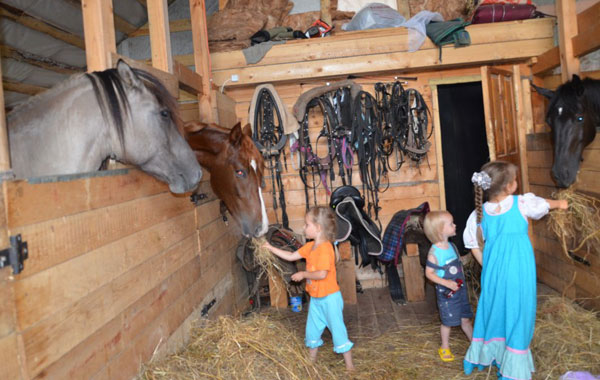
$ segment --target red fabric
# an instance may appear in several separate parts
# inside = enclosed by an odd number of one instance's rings
[[[472,20],[472,24],[487,23],[519,20],[528,19],[536,17],[536,6],[529,4],[482,4],[476,9]]]

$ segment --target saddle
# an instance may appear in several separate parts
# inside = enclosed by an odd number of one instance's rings
[[[364,210],[365,201],[358,190],[352,186],[343,186],[338,188],[331,194],[330,205],[335,211],[337,219],[337,225],[336,242],[350,241],[353,247],[357,247],[361,257],[361,267],[371,264],[374,270],[378,267],[377,260],[372,260],[371,256],[379,256],[382,252],[383,247],[381,239],[381,233],[379,228],[367,214]],[[354,258],[358,261],[358,256]]]
[[[380,261],[387,262],[393,262],[397,266],[400,255],[405,244],[405,234],[408,230],[412,215],[418,215],[423,216],[431,210],[427,201],[415,208],[406,210],[402,210],[395,213],[385,230],[383,238],[383,245],[382,254],[378,257]]]

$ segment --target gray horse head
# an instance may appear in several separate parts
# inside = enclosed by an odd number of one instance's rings
[[[121,162],[134,165],[168,184],[173,193],[182,193],[195,189],[203,173],[193,153],[183,136],[178,115],[176,101],[156,78],[145,71],[133,69],[123,61],[118,61],[117,68],[72,77],[64,83],[44,93],[12,111],[8,116],[8,125],[12,170],[18,178],[62,174],[68,174],[98,170],[105,159],[111,157]]]

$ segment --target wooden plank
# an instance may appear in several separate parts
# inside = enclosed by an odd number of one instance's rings
[[[238,121],[235,111],[235,106],[236,104],[234,100],[221,92],[216,92],[216,101],[218,118],[218,122],[220,126],[228,128],[232,128]]]
[[[145,197],[168,192],[168,185],[136,169],[128,169],[110,175],[72,180],[30,184],[26,180],[8,181],[6,185],[6,194],[8,206],[7,215],[11,228],[33,224],[82,212],[101,208]],[[112,191],[112,189],[119,189],[119,191]]]
[[[17,349],[18,345],[16,332],[9,335],[1,338],[0,339],[0,359],[2,362],[2,375],[4,379],[24,380],[29,378],[26,374],[21,371],[21,361],[22,357]]]
[[[312,78],[322,78],[354,74],[377,73],[398,70],[415,70],[433,67],[444,68],[454,67],[467,63],[471,65],[477,65],[529,58],[540,54],[552,46],[551,38],[542,39],[473,45],[460,48],[448,47],[443,49],[443,61],[439,62],[439,49],[420,50],[412,53],[400,52],[368,55],[368,59],[358,60],[355,56],[325,60],[305,61],[300,66],[297,62],[265,66],[241,68],[213,71],[213,80],[216,85],[220,86],[234,74],[239,76],[239,82],[227,83],[230,87],[267,82],[302,80]]]
[[[256,64],[248,66],[242,51],[218,52],[211,54],[213,72],[227,69],[266,66],[292,62],[305,63],[309,61],[353,57],[367,60],[367,55],[400,52],[408,52],[409,46],[408,30],[404,28],[386,28],[343,33],[323,39],[296,40],[288,41],[284,44],[275,46]],[[522,40],[524,35],[533,40],[553,38],[552,28],[555,21],[548,19],[538,19],[490,24],[471,25],[466,28],[470,33],[472,46]],[[419,50],[434,50],[439,56],[439,49],[427,38]],[[186,65],[194,65],[193,56],[177,56],[176,58]]]
[[[592,24],[588,25],[583,25],[580,27],[581,31],[577,36],[573,37],[572,41],[573,49],[573,53],[575,57],[580,57],[587,54],[600,48],[600,42],[598,38],[600,35],[600,20],[596,20],[596,22]]]
[[[548,50],[537,57],[537,61],[532,67],[532,71],[534,75],[543,75],[558,66],[560,62],[560,51],[558,47],[553,47]]]
[[[432,86],[432,105],[433,123],[436,157],[438,184],[440,203],[441,209],[446,209],[445,180],[441,135],[441,124],[439,112],[438,87],[436,86]]]
[[[396,1],[397,5],[397,11],[407,20],[411,18],[410,5],[408,0],[398,0]]]
[[[85,42],[81,37],[64,31],[28,14],[25,10],[17,9],[5,4],[0,4],[0,16],[9,19],[38,32],[48,35],[56,39],[67,43],[68,44],[79,48],[85,51]]]
[[[331,10],[330,12],[331,4],[330,0],[320,0],[320,16],[321,20],[331,26],[333,25],[332,21]]]
[[[109,283],[121,275],[189,236],[195,233],[194,218],[193,210],[134,234],[36,274],[17,282],[15,288],[15,296],[17,304],[17,314],[21,330],[25,330],[30,326],[65,307],[78,301],[91,292]]]
[[[288,307],[288,297],[285,283],[281,277],[277,275],[273,276],[268,276],[269,286],[270,302],[270,306],[279,309],[284,309]]]
[[[350,261],[352,258],[352,247],[349,241],[346,241],[339,243],[337,248],[340,256],[340,260],[345,261]]]
[[[574,55],[572,38],[577,36],[578,29],[575,2],[570,0],[556,0],[556,12],[558,19],[558,31],[560,54],[561,77],[563,82],[566,82],[570,80],[574,74],[579,74],[580,68],[579,59]]]
[[[147,0],[148,22],[150,29],[150,36],[152,67],[169,73],[173,73],[173,62],[171,50],[171,43],[169,25],[168,9],[166,0]]]
[[[493,110],[492,105],[490,76],[489,73],[489,66],[481,66],[482,89],[484,110],[487,141],[491,161],[495,160],[496,156],[496,145],[494,135]]]
[[[518,65],[513,65],[513,82],[514,96],[515,114],[517,147],[520,165],[519,170],[521,176],[520,181],[521,187],[521,191],[525,193],[529,192],[528,172],[528,168],[526,144],[526,131],[529,125],[533,124],[528,122],[528,117],[525,103],[529,103],[531,97],[526,97],[524,88],[522,86],[522,82],[520,68]],[[526,83],[526,85],[528,89],[530,84]]]
[[[189,69],[185,66],[176,61],[173,61],[173,72],[178,79],[180,88],[195,95],[202,94],[203,86],[202,77],[193,71]]]
[[[42,370],[68,352],[98,329],[103,326],[157,285],[196,256],[197,251],[193,235],[169,249],[122,275],[110,283],[90,293],[83,299],[65,308],[34,325],[23,333],[24,344],[27,357],[31,359],[27,364],[32,376],[39,374]]]
[[[419,251],[418,244],[412,243],[407,243],[406,246],[406,255],[409,256],[417,256],[419,255]]]
[[[149,291],[118,315],[77,345],[59,360],[47,367],[36,379],[79,379],[88,378],[110,363],[137,336],[170,305],[174,303],[179,297],[187,296],[186,290],[193,288],[196,283],[204,283],[200,275],[201,264],[199,258],[195,257],[170,276]],[[210,284],[204,284],[204,289],[198,289],[197,297],[202,299],[208,291]]]
[[[543,78],[543,87],[550,89],[555,89],[562,84],[561,77],[560,75],[548,75]],[[587,78],[596,79],[600,79],[600,70],[582,72],[579,74],[581,79]]]
[[[15,82],[7,80],[2,80],[2,86],[4,87],[4,91],[10,91],[32,96],[39,94],[47,90],[47,88],[39,86],[18,82]]]
[[[0,172],[4,177],[4,172],[10,171],[10,158],[8,140],[6,118],[4,99],[4,92],[3,88],[0,88]],[[0,225],[5,231],[6,229],[5,216],[2,216],[3,221]],[[2,74],[0,69],[0,81],[4,82],[2,79]],[[1,200],[4,208],[4,195]],[[5,215],[4,213],[1,215]]]
[[[143,70],[148,72],[160,80],[160,81],[174,98],[179,98],[179,82],[177,78],[174,74],[163,71],[147,65],[144,63],[113,53],[111,56],[111,67],[115,67],[119,59],[123,60],[132,67],[138,69]]]
[[[205,0],[189,0],[192,26],[192,32],[194,56],[195,70],[203,79],[203,87],[202,94],[199,98],[200,116],[200,121],[209,123],[215,121],[211,111],[212,107],[212,100],[210,95],[211,89],[211,59],[208,44],[208,36],[206,22]]]
[[[20,278],[30,276],[38,272],[120,239],[126,236],[191,210],[193,206],[188,199],[182,199],[174,197],[169,193],[144,198],[98,210],[94,210],[77,214],[67,218],[60,218],[32,225],[19,227],[10,230],[11,234],[21,233],[25,241],[29,241],[29,258]]]
[[[423,270],[420,264],[420,260],[418,256],[410,256],[402,255],[402,262],[406,291],[406,299],[410,302],[417,302],[425,300],[425,287]]]
[[[169,29],[171,33],[186,31],[191,31],[191,19],[181,19],[179,20],[174,20],[169,22]],[[129,34],[128,33],[129,37],[137,37],[142,36],[149,35],[149,27],[147,23],[133,32]]]
[[[112,61],[111,54],[116,53],[116,45],[114,27],[114,21],[112,7],[112,2],[109,0],[82,0],[82,8],[85,39],[87,68],[88,72],[101,71],[108,69],[112,67]]]
[[[0,54],[2,58],[8,58],[47,70],[63,74],[67,74],[69,75],[85,71],[83,69],[64,64],[45,58],[43,62],[41,59],[36,59],[34,55],[5,45],[0,45]]]
[[[356,268],[354,264],[354,261],[350,260],[345,261],[343,260],[336,264],[337,279],[343,299],[345,305],[357,305],[356,282]]]

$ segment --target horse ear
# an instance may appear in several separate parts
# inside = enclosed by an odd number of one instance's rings
[[[552,99],[555,93],[556,92],[545,88],[539,87],[531,83],[531,86],[540,94],[548,98],[548,99]]]
[[[123,79],[124,83],[132,87],[141,87],[143,84],[137,76],[132,69],[126,62],[121,59],[119,59],[117,63],[117,71],[120,77]]]
[[[252,135],[252,131],[251,126],[249,123],[244,126],[242,131],[243,131],[244,134],[251,137]]]
[[[577,74],[573,74],[573,76],[571,82],[575,90],[576,90],[577,96],[582,96],[585,90],[582,82],[580,78]]]
[[[242,136],[242,131],[241,124],[238,122],[231,130],[229,136],[229,140],[232,146],[239,146],[241,142]]]

